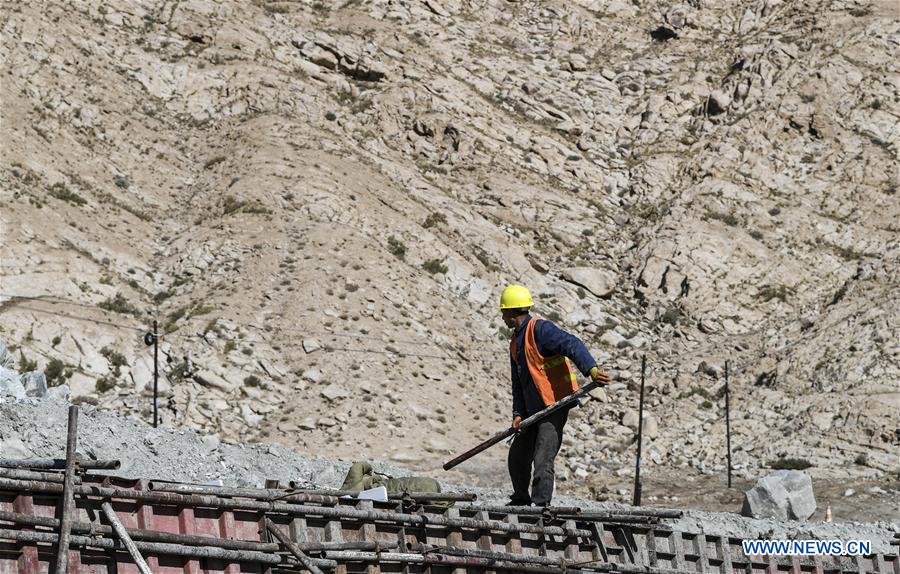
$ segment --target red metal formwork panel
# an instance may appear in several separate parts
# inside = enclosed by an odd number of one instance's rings
[[[112,506],[125,527],[173,533],[252,541],[260,541],[260,514],[255,512],[185,507],[128,500],[112,499]],[[214,559],[161,555],[144,551],[144,556],[152,572],[161,574],[262,574],[265,566],[255,563],[231,562]],[[55,570],[56,544],[5,542],[0,540],[0,574],[47,574]],[[72,546],[69,553],[69,574],[140,574],[128,553]],[[33,516],[60,519],[60,496],[0,493],[0,510]],[[100,500],[76,497],[76,514],[73,521],[100,523]],[[145,485],[143,481],[98,477],[92,482],[90,475],[84,475],[83,485],[106,485],[143,491]],[[2,528],[32,528],[3,525]],[[46,528],[37,528],[44,532],[54,532]]]

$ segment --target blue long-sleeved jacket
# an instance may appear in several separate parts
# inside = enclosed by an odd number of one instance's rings
[[[520,416],[526,418],[546,407],[533,381],[527,366],[525,355],[525,335],[527,324],[535,318],[529,316],[515,331],[517,355],[516,362],[510,357],[512,380],[513,416]],[[579,338],[561,329],[548,320],[543,320],[536,324],[534,330],[535,341],[541,356],[564,355],[570,359],[583,375],[587,376],[591,369],[597,364],[584,344]]]

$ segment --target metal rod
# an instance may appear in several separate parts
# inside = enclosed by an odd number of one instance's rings
[[[601,517],[595,517],[587,519],[579,515],[556,515],[551,517],[561,520],[578,520],[594,522],[633,524],[658,524],[659,517],[647,516],[624,515],[620,514]]]
[[[225,549],[240,550],[249,550],[272,553],[280,551],[280,544],[252,541],[238,540],[197,535],[189,535],[150,530],[126,528],[126,532],[134,540],[150,541],[199,546],[212,546]],[[391,549],[399,547],[397,541],[350,541],[346,542],[307,542],[295,543],[304,552],[316,552],[326,550],[362,550]],[[29,515],[4,511],[0,511],[0,521],[21,525],[59,528],[59,520],[55,518]],[[93,535],[110,535],[114,532],[110,526],[81,522],[72,522],[72,532]]]
[[[66,468],[66,459],[0,459],[0,467],[7,468],[30,469],[42,469],[46,470],[50,469],[63,470]],[[112,470],[119,469],[121,465],[120,460],[88,460],[76,455],[75,462],[80,470]]]
[[[153,381],[153,427],[157,429],[158,423],[158,342],[159,338],[158,329],[158,322],[154,318],[153,327],[154,362]]]
[[[4,468],[0,467],[0,478],[7,478],[21,480],[35,480],[47,482],[64,483],[65,479],[64,473],[42,472],[19,469],[20,468]],[[77,475],[74,479],[74,484],[81,484],[81,478]]]
[[[726,427],[727,459],[727,484],[728,488],[732,488],[732,467],[731,444],[730,419],[730,406],[729,383],[729,363],[726,359],[725,366],[725,393]]]
[[[280,547],[274,543],[268,544],[260,542],[215,538],[205,536],[180,534],[158,531],[126,528],[126,532],[135,540],[140,540],[202,546],[213,546],[226,549],[243,550],[251,550],[263,552],[277,552]],[[54,518],[36,516],[0,511],[0,521],[11,522],[15,524],[53,528],[59,528],[59,520]],[[94,535],[109,535],[113,533],[112,527],[84,522],[72,522],[72,532]]]
[[[288,549],[300,562],[303,566],[309,570],[311,574],[323,574],[322,572],[302,550],[294,544],[292,540],[279,529],[275,525],[269,518],[264,518],[266,529]]]
[[[101,507],[106,518],[110,523],[116,534],[127,549],[131,557],[141,574],[153,574],[137,547],[126,531],[109,502],[104,502]]]
[[[77,445],[77,425],[79,412],[78,407],[73,405],[68,408],[68,420],[66,458],[65,477],[62,487],[62,510],[60,523],[55,573],[60,574],[66,574],[68,569],[70,536],[75,508],[74,499],[75,458]]]
[[[571,515],[570,518],[578,520],[586,520],[586,521],[611,519],[621,517],[652,517],[664,519],[677,519],[683,517],[684,511],[671,509],[637,508],[622,508],[624,509],[582,512],[578,514]]]
[[[646,355],[642,355],[641,360],[641,379],[639,403],[639,417],[638,424],[637,447],[633,500],[633,506],[640,506],[641,502],[641,495],[642,487],[640,479],[640,469],[642,445],[643,409],[644,403],[645,375],[646,367]]]
[[[523,506],[504,506],[488,505],[466,504],[455,507],[462,511],[469,511],[484,512],[506,514],[531,515],[541,515],[545,514],[556,515],[562,514],[573,515],[579,515],[583,510],[579,507],[545,507]]]
[[[517,554],[487,550],[427,545],[429,544],[409,544],[408,549],[412,551],[424,553],[437,553],[449,555],[491,559],[514,563],[524,563],[549,566],[566,567],[566,572],[572,572],[571,566],[590,565],[591,570],[600,571],[616,571],[634,573],[640,572],[645,573],[659,573],[672,574],[678,571],[636,566],[624,564],[603,564],[598,561],[584,561],[567,559],[563,560],[548,556]]]
[[[460,556],[436,554],[398,553],[385,553],[351,552],[334,551],[325,553],[326,558],[335,560],[339,562],[396,562],[409,564],[442,565],[463,568],[481,569],[485,568],[542,574],[560,574],[564,571],[558,566],[552,567],[508,562],[487,558],[471,556]]]
[[[432,501],[436,502],[455,501],[462,501],[464,502],[477,500],[477,495],[474,493],[453,493],[401,492],[388,492],[388,500],[398,500],[411,499],[415,501]],[[299,493],[329,495],[334,496],[345,496],[356,497],[363,491],[353,490],[340,490],[318,489],[294,488],[295,483],[293,481],[289,484],[291,492]]]
[[[461,454],[443,465],[445,471],[452,468],[518,432],[526,429],[564,408],[577,403],[578,399],[584,396],[592,390],[600,386],[600,384],[592,382],[579,389],[571,394],[520,422],[517,428],[509,428],[500,432],[473,448]]]
[[[269,501],[279,500],[285,502],[307,502],[333,505],[338,503],[338,497],[316,493],[296,492],[294,493],[278,489],[260,489],[224,487],[162,482],[164,481],[149,481],[147,487],[149,491],[164,493],[173,493],[191,495],[195,494],[225,497],[238,497]]]
[[[282,564],[282,558],[276,554],[242,550],[226,550],[221,548],[206,546],[189,546],[176,544],[149,542],[135,542],[136,548],[147,553],[159,555],[171,555],[195,558],[208,558],[234,562],[254,562],[266,564]],[[0,539],[24,542],[56,544],[58,540],[58,535],[54,533],[23,530],[0,529]],[[109,538],[102,538],[86,536],[70,536],[70,545],[84,547],[92,547],[110,550],[127,551],[120,541]]]
[[[140,491],[128,489],[108,488],[82,485],[74,488],[78,495],[147,501],[175,505],[260,511],[302,516],[317,516],[352,519],[363,521],[383,521],[426,526],[479,529],[515,533],[523,532],[559,536],[590,537],[590,531],[556,526],[542,527],[529,524],[517,524],[491,520],[479,520],[464,518],[450,518],[431,513],[411,514],[383,511],[370,511],[333,507],[221,498],[215,496],[181,495],[173,493]],[[0,478],[0,490],[57,493],[62,491],[61,485],[34,481],[19,481]]]

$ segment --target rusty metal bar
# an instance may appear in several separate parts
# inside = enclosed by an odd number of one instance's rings
[[[230,550],[209,546],[191,546],[175,544],[151,542],[135,542],[136,547],[140,550],[150,554],[180,556],[194,558],[208,558],[234,562],[253,562],[267,564],[282,564],[282,558],[276,554],[242,550]],[[24,542],[56,544],[59,537],[56,533],[21,530],[0,529],[0,539]],[[124,545],[116,539],[85,536],[70,536],[70,545],[84,547],[91,547],[126,552]],[[321,567],[322,563],[316,562]],[[326,562],[325,567],[330,567]]]
[[[540,527],[528,524],[515,524],[499,521],[486,521],[464,518],[453,519],[433,514],[411,514],[383,511],[366,511],[353,509],[247,500],[225,499],[214,496],[184,495],[164,492],[146,492],[129,489],[109,488],[82,485],[74,488],[78,495],[147,501],[173,505],[262,511],[304,516],[311,515],[342,519],[355,519],[365,521],[383,521],[417,525],[488,530],[517,533],[523,532],[547,535],[589,537],[590,531],[582,529],[569,529],[557,526]],[[0,490],[58,493],[62,491],[61,485],[34,481],[18,481],[0,478]]]
[[[0,478],[9,478],[19,480],[35,480],[49,482],[64,483],[66,474],[62,473],[33,471],[15,468],[6,468],[0,467]],[[77,476],[73,479],[75,484],[81,484],[81,477]]]
[[[66,574],[68,570],[69,554],[69,541],[75,508],[74,495],[75,462],[77,443],[77,426],[79,410],[77,406],[69,406],[68,415],[68,421],[66,454],[65,477],[62,487],[62,508],[59,532],[55,573],[60,574]]]
[[[604,510],[584,512],[569,515],[564,513],[560,513],[560,517],[564,515],[570,518],[578,520],[608,520],[617,519],[623,517],[650,517],[664,519],[677,519],[683,517],[683,511],[671,509],[633,508],[625,508],[613,510]]]
[[[576,515],[582,512],[581,507],[547,507],[525,506],[502,506],[490,505],[467,504],[456,506],[459,510],[464,511],[487,512],[505,514],[534,515],[539,515],[543,514],[556,515],[564,514],[569,515]]]
[[[212,495],[184,495],[176,493],[160,491],[141,491],[137,490],[111,487],[103,487],[83,484],[74,488],[78,495],[126,499],[165,504],[247,510],[274,511],[277,504],[272,502],[249,500],[239,500]],[[6,489],[55,493],[60,492],[61,485],[39,481],[18,481],[0,478],[0,489]],[[331,497],[324,497],[316,495],[308,495],[306,502],[325,504],[336,504],[338,499]],[[282,504],[280,506],[293,506]]]
[[[203,495],[225,497],[237,497],[268,501],[278,500],[285,502],[306,502],[333,505],[339,503],[336,495],[326,495],[318,493],[290,492],[279,489],[262,489],[223,487],[177,483],[172,483],[160,481],[149,481],[147,487],[148,491],[192,495]]]
[[[5,468],[38,469],[42,469],[46,470],[50,469],[63,470],[66,468],[66,459],[0,459],[0,467]],[[112,470],[119,469],[121,465],[120,460],[89,460],[77,456],[75,461],[80,470]]]
[[[200,546],[212,546],[225,549],[238,550],[247,550],[274,553],[280,550],[279,544],[262,542],[228,539],[197,535],[189,535],[150,530],[126,528],[126,532],[134,540],[138,540]],[[351,541],[347,542],[307,542],[295,543],[304,552],[317,552],[327,550],[350,550],[373,551],[379,548],[386,549],[394,549],[398,547],[398,541],[369,542],[365,541]],[[23,525],[59,528],[59,520],[54,518],[0,511],[0,521]],[[72,532],[91,535],[110,535],[114,532],[110,526],[81,522],[72,522]]]
[[[477,500],[477,495],[474,493],[458,493],[444,492],[438,493],[416,492],[388,492],[388,499],[394,501],[399,500],[410,499],[416,501],[453,502],[461,501],[465,502]],[[346,496],[355,497],[359,495],[361,491],[355,490],[337,490],[323,489],[295,488],[296,483],[293,481],[289,483],[291,492],[298,493],[338,496]]]
[[[290,551],[311,574],[323,574],[321,570],[316,566],[310,558],[279,529],[276,526],[269,518],[264,518],[266,529]]]
[[[422,544],[407,545],[409,550],[425,554],[433,553],[480,558],[509,562],[526,563],[561,567],[565,566],[569,572],[572,566],[587,566],[593,570],[600,571],[605,571],[610,569],[625,573],[672,574],[686,573],[686,571],[644,567],[624,564],[601,564],[602,560],[585,561],[555,558],[546,556],[529,555],[474,549],[445,547]]]
[[[137,547],[126,531],[109,502],[104,502],[101,507],[106,518],[121,541],[127,549],[131,557],[141,574],[153,574]]]
[[[474,568],[481,569],[486,568],[518,572],[527,572],[537,574],[563,574],[564,570],[558,566],[552,567],[522,563],[515,563],[471,556],[460,556],[437,554],[398,553],[338,552],[325,552],[326,558],[341,562],[393,562],[429,565],[438,565],[459,568]],[[575,573],[579,570],[570,570],[564,572]]]
[[[584,396],[594,389],[600,387],[599,383],[592,382],[577,390],[571,394],[520,422],[517,428],[509,428],[500,432],[478,445],[445,463],[442,469],[448,470],[469,459],[519,431],[524,430],[564,408],[577,403],[578,399]]]

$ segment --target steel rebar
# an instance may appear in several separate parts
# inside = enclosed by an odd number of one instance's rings
[[[683,517],[683,511],[672,509],[636,508],[626,508],[618,510],[605,510],[584,512],[567,516],[569,518],[577,520],[604,520],[622,517],[637,517],[641,516],[665,519],[677,519]]]
[[[74,405],[69,407],[68,418],[65,476],[64,482],[61,486],[62,492],[62,508],[59,532],[55,573],[60,574],[66,574],[68,569],[69,555],[69,545],[73,515],[75,510],[74,495],[75,462],[77,443],[77,428],[79,409]]]
[[[249,550],[272,553],[279,551],[280,547],[278,543],[272,543],[222,538],[214,538],[209,536],[180,534],[161,531],[127,528],[126,531],[133,540],[138,540],[200,546],[214,546],[219,548],[235,550]],[[393,549],[398,547],[397,541],[351,541],[343,542],[332,541],[328,542],[300,542],[295,544],[305,552],[317,552],[327,550],[360,550]],[[59,528],[59,520],[54,518],[0,511],[0,521],[23,525]],[[72,532],[93,535],[110,535],[114,532],[110,526],[81,522],[72,522]]]
[[[509,428],[501,431],[485,441],[445,463],[442,468],[446,471],[452,468],[518,432],[522,431],[564,408],[568,407],[594,389],[599,387],[600,383],[592,382],[577,390],[571,394],[520,422],[516,428]]]
[[[5,468],[36,469],[51,469],[64,470],[66,467],[66,459],[0,459],[0,467]],[[112,470],[119,469],[121,465],[120,460],[90,460],[76,456],[75,462],[80,470]]]
[[[518,524],[492,520],[480,520],[464,518],[450,518],[430,513],[412,514],[384,511],[369,511],[332,507],[220,498],[215,496],[183,495],[173,493],[140,491],[129,489],[109,488],[81,485],[73,489],[78,495],[146,501],[174,505],[260,511],[302,516],[316,516],[352,519],[364,521],[384,521],[415,525],[474,529],[516,533],[522,532],[558,536],[590,537],[590,531],[556,526],[539,526],[528,524]],[[0,479],[0,490],[59,493],[62,489],[61,485],[36,481],[19,481],[8,479]]]
[[[454,493],[446,492],[438,493],[416,492],[388,492],[388,500],[398,500],[411,499],[417,501],[452,502],[460,501],[465,502],[477,500],[477,495],[474,493]],[[356,490],[338,490],[294,488],[295,482],[289,483],[291,492],[324,495],[357,497],[362,491]]]
[[[8,478],[20,480],[34,480],[48,482],[65,483],[65,473],[44,472],[34,471],[17,468],[6,468],[0,467],[0,478]],[[81,477],[77,476],[73,479],[75,484],[81,484]]]
[[[152,574],[151,570],[133,541],[128,534],[109,502],[104,502],[101,507],[106,518],[124,546],[125,546],[141,574]]]
[[[527,515],[543,515],[547,514],[552,515],[564,514],[571,515],[579,515],[583,510],[579,507],[546,507],[524,506],[505,506],[487,505],[468,504],[456,506],[459,510],[463,511],[467,510],[472,511],[482,511],[492,513]]]
[[[191,546],[167,543],[147,542],[134,542],[138,549],[151,554],[162,555],[172,555],[193,558],[210,558],[233,562],[254,562],[266,564],[279,564],[283,561],[280,556],[276,554],[242,550],[227,550],[220,548],[208,546]],[[0,539],[24,542],[54,544],[58,542],[58,535],[54,533],[22,530],[0,529]],[[108,550],[127,551],[121,542],[112,538],[84,536],[70,536],[70,544],[74,546],[99,548]]]
[[[639,567],[617,564],[603,564],[598,561],[586,561],[531,555],[517,554],[488,550],[439,546],[424,544],[408,544],[408,550],[423,553],[433,553],[491,559],[500,561],[560,567],[565,566],[568,573],[572,566],[587,566],[598,571],[602,571],[610,566],[614,570],[618,569],[622,572],[640,572],[673,574],[677,571]]]
[[[278,489],[263,489],[224,487],[163,482],[159,481],[149,481],[147,487],[148,491],[195,495],[206,495],[224,497],[239,497],[265,501],[304,502],[333,505],[338,503],[338,497],[334,495],[328,495],[317,493],[298,492],[294,493]]]
[[[294,544],[290,537],[284,534],[269,518],[265,518],[264,522],[267,530],[289,550],[311,574],[324,574],[302,550]]]

